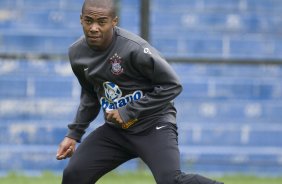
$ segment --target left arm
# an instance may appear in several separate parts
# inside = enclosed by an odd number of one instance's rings
[[[132,120],[136,120],[141,116],[147,115],[160,110],[164,106],[169,103],[177,96],[181,93],[182,87],[178,78],[178,77],[172,68],[167,62],[164,58],[162,58],[154,48],[149,47],[150,50],[146,53],[143,47],[140,47],[133,56],[132,60],[135,61],[135,65],[134,65],[139,72],[150,81],[153,89],[151,92],[147,92],[144,97],[137,101],[133,101],[129,103],[125,106],[118,109],[120,115],[122,120],[126,123]]]

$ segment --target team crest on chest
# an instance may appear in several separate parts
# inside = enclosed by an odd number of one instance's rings
[[[121,57],[116,54],[118,53],[115,53],[109,60],[111,64],[111,72],[115,75],[121,75],[119,74],[123,73],[124,69],[122,68],[121,63],[122,62]]]

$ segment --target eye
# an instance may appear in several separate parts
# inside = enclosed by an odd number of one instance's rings
[[[97,23],[99,23],[99,25],[104,25],[108,22],[105,20],[101,20]]]
[[[89,25],[92,24],[93,21],[90,19],[84,19],[84,22]]]

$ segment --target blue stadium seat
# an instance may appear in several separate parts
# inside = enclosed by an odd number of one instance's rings
[[[181,158],[181,162],[184,163],[183,168],[185,170],[189,170],[207,172],[211,172],[215,173],[224,170],[225,173],[234,173],[235,170],[239,173],[251,174],[254,173],[263,173],[264,175],[274,173],[280,173],[282,170],[281,163],[279,162],[280,158],[281,149],[276,150],[271,148],[267,149],[260,147],[246,147],[244,148],[236,146],[180,146]]]
[[[36,173],[39,171],[43,172],[50,170],[60,173],[62,173],[63,169],[66,167],[68,160],[64,160],[60,161],[56,160],[57,145],[52,145],[48,146],[44,145],[28,145],[18,146],[4,145],[0,145],[0,154],[6,157],[0,157],[0,161],[1,163],[0,168],[0,172],[15,171],[28,171],[31,173]],[[137,170],[138,166],[138,160],[134,159],[122,165],[117,169],[121,170]]]
[[[140,32],[139,28],[140,24],[140,15],[139,11],[140,9],[139,0],[120,0],[120,4],[123,6],[120,6],[119,17],[119,22],[118,26],[119,26],[128,30],[136,34],[139,34]]]
[[[233,0],[228,1],[220,0],[208,1],[210,0],[204,0],[204,3],[203,1],[206,10],[221,11],[238,11],[239,9],[239,1]]]
[[[152,4],[152,8],[154,11],[163,10],[169,10],[174,12],[180,10],[184,10],[186,11],[192,9],[192,10],[196,7],[197,3],[197,0],[188,0],[190,1],[182,0],[178,0],[176,4],[175,1],[171,0],[166,0],[165,3],[161,0],[153,0],[151,6]]]
[[[71,98],[72,96],[73,82],[72,80],[68,80],[68,81],[64,78],[59,79],[54,77],[55,78],[50,78],[48,79],[44,78],[42,79],[38,78],[34,81],[35,89],[36,93],[35,94],[36,97],[54,97]]]
[[[21,97],[25,97],[26,95],[27,81],[26,79],[22,79],[16,78],[18,79],[12,78],[7,78],[1,77],[0,82],[0,98],[14,97],[18,98]]]
[[[73,115],[68,117],[53,119],[49,119],[45,118],[40,120],[34,118],[30,120],[25,120],[22,118],[18,120],[7,120],[3,119],[0,126],[1,128],[0,133],[0,146],[5,144],[10,145],[18,146],[25,145],[58,145],[63,139],[67,132],[67,125],[72,122],[75,114],[71,114]],[[90,124],[90,127],[86,131],[85,135],[81,138],[83,139],[91,132],[98,127],[102,125],[105,122],[101,119],[104,117],[100,114],[94,122]]]
[[[262,129],[264,130],[257,131],[254,129],[250,134],[250,144],[254,144],[259,146],[262,145],[266,145],[269,147],[274,146],[272,147],[277,147],[281,146],[282,142],[282,131],[280,126],[279,129],[273,130],[269,130],[266,128]]]
[[[2,43],[2,47],[0,44],[0,53],[29,53],[46,54],[50,53],[59,54],[66,54],[68,50],[68,48],[74,41],[80,37],[80,35],[72,36],[64,35],[66,36],[54,34],[44,35],[24,34],[22,35],[3,35]],[[25,47],[21,47],[24,43]]]
[[[65,166],[66,166],[67,162],[67,160],[61,161],[56,160],[56,154],[57,146],[55,145],[49,145],[51,146],[43,145],[24,145],[20,146],[4,145],[0,145],[0,154],[2,155],[6,155],[5,157],[1,157],[0,160],[1,164],[0,167],[0,171],[13,171],[31,170],[39,171],[37,170],[46,171],[46,169],[56,171],[62,171]]]

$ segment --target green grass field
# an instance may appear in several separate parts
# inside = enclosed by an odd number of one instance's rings
[[[132,173],[124,173],[120,174],[114,173],[110,173],[101,179],[97,184],[151,184],[155,184],[154,180],[150,173],[144,172],[136,172]],[[0,184],[60,184],[62,178],[51,173],[46,172],[42,176],[34,177],[29,177],[17,174],[11,173],[4,177],[0,177]],[[282,177],[270,178],[261,178],[253,176],[237,175],[233,175],[231,176],[227,176],[219,178],[213,178],[222,181],[226,184],[282,184]]]

